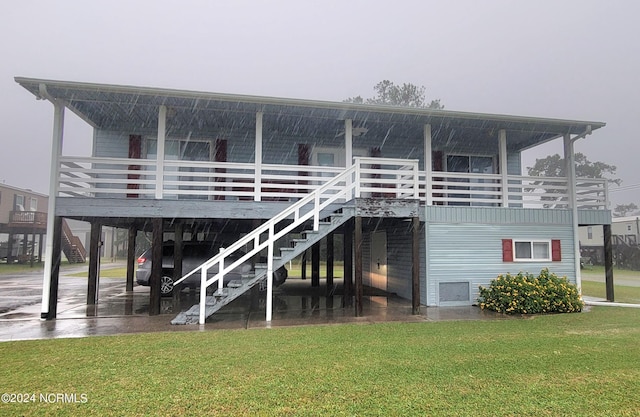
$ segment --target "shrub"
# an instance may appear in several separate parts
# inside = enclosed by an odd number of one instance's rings
[[[516,275],[500,275],[490,283],[489,287],[480,286],[480,294],[478,300],[481,309],[486,309],[509,314],[567,313],[572,312],[580,312],[584,305],[580,297],[576,286],[568,281],[566,277],[559,277],[544,268],[537,277],[531,274],[521,272]]]

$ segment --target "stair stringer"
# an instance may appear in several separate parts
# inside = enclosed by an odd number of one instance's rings
[[[342,206],[342,213],[335,213],[328,217],[329,221],[320,222],[317,231],[309,230],[304,230],[300,233],[305,235],[305,239],[297,239],[292,247],[280,247],[281,256],[273,258],[273,267],[274,271],[285,265],[342,225],[355,215],[355,208],[351,206]],[[231,281],[228,287],[223,288],[222,293],[217,290],[212,294],[206,297],[205,312],[205,319],[214,314],[222,308],[245,293],[257,284],[265,279],[267,275],[267,264],[256,264],[254,274],[245,277],[241,280]],[[198,324],[200,308],[198,303],[187,310],[179,313],[171,322],[171,324]]]

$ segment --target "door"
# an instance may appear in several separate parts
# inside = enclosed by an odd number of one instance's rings
[[[449,172],[487,174],[495,173],[495,164],[492,156],[455,155],[448,155],[446,159],[446,171]],[[490,195],[486,195],[461,193],[457,194],[449,194],[449,198],[468,200],[470,201],[453,201],[448,203],[448,205],[467,206],[471,205],[478,206],[493,206],[493,203],[479,202],[471,203],[471,199],[491,199],[496,197]],[[474,180],[454,178],[449,178],[449,182],[459,182],[467,184],[478,184],[491,183],[491,180],[475,179]],[[488,191],[492,191],[494,187],[470,187],[466,186],[449,186],[448,189],[455,190]]]
[[[211,161],[211,147],[209,141],[180,141],[180,160],[189,161]],[[181,174],[179,178],[180,182],[193,183],[200,182],[198,183],[208,182],[210,178],[196,175],[192,176],[185,173],[204,173],[209,172],[209,168],[189,167],[180,167],[179,171]],[[209,187],[198,185],[182,185],[179,189],[186,190],[206,192]],[[186,195],[181,194],[178,199],[190,199],[207,200],[209,196],[200,194]]]
[[[381,289],[385,291],[387,290],[387,240],[386,231],[379,231],[371,233],[371,254],[370,277],[370,285],[375,288]]]

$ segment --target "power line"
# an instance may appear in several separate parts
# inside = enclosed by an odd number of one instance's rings
[[[624,191],[634,190],[640,188],[640,183],[636,183],[638,184],[633,184],[619,187],[614,189],[610,189],[609,192],[611,193],[615,192]]]

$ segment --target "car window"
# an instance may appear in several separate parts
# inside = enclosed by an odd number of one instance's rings
[[[174,246],[172,245],[163,245],[163,257],[173,257],[174,253]]]

